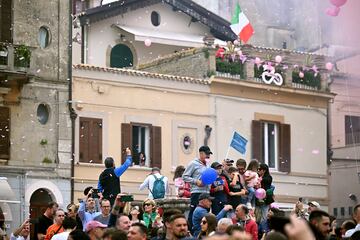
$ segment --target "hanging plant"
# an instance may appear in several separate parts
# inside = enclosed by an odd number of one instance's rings
[[[29,47],[28,47],[24,45],[20,45],[20,46],[15,47],[14,56],[15,57],[14,61],[14,65],[17,67],[22,67],[29,68],[30,66],[31,51],[30,51]]]

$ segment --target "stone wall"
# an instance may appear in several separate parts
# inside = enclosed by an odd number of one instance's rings
[[[210,76],[211,72],[215,70],[215,66],[212,66],[211,56],[213,55],[213,49],[204,48],[200,49],[192,49],[175,53],[170,55],[165,56],[148,63],[142,64],[137,69],[151,72],[165,74],[198,78],[207,78]]]

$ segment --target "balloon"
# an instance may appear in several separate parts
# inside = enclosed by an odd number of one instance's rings
[[[330,0],[331,4],[332,4],[337,7],[340,7],[344,5],[347,1],[348,0]]]
[[[261,59],[258,57],[256,57],[254,62],[256,62],[254,63],[258,65],[261,64]]]
[[[336,15],[337,17],[340,11],[340,8],[338,7],[334,7],[332,8],[327,8],[325,12],[326,12],[327,15],[335,17]]]
[[[151,46],[152,43],[150,39],[145,39],[144,44],[146,44],[144,45],[148,47]]]
[[[255,197],[260,200],[264,199],[266,196],[266,192],[263,188],[259,188],[257,189],[256,189],[255,193]]]
[[[202,172],[201,179],[202,183],[206,185],[212,184],[216,179],[217,177],[217,173],[215,169],[212,168],[208,168]]]
[[[276,64],[277,63],[281,63],[282,59],[282,57],[278,55],[275,57]]]
[[[329,71],[333,69],[333,64],[331,62],[327,62],[325,66],[328,71],[329,69]]]
[[[271,203],[270,205],[270,209],[271,208],[281,209],[280,208],[278,204],[274,202],[275,203]]]
[[[300,78],[304,78],[304,73],[303,72],[299,72],[299,76]]]
[[[239,41],[238,40],[234,40],[233,44],[235,45],[239,45]]]

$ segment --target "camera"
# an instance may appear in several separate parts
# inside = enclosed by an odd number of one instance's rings
[[[99,190],[97,189],[92,189],[92,193],[91,197],[94,198],[99,198],[99,194],[98,196]]]
[[[130,202],[134,201],[134,199],[133,195],[124,195],[120,196],[120,201],[123,202]]]

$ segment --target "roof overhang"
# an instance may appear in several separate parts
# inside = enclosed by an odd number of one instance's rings
[[[181,46],[188,47],[204,47],[204,36],[184,33],[171,32],[163,31],[159,31],[140,27],[128,26],[113,24],[112,27],[113,27],[131,34],[135,36],[134,37],[135,41],[145,41],[146,39],[150,39],[152,43],[157,43],[161,44]]]

